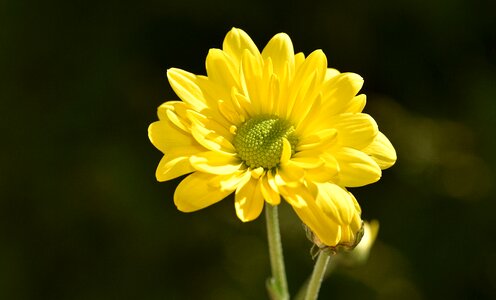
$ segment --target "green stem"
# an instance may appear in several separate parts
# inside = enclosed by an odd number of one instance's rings
[[[278,208],[267,203],[265,206],[267,230],[272,276],[267,283],[267,287],[272,300],[289,300],[289,295],[285,270],[280,233],[278,215]]]
[[[328,263],[331,257],[322,250],[319,255],[315,264],[313,272],[308,285],[306,293],[305,300],[315,300],[317,299],[320,288],[326,269]]]
[[[332,261],[331,259],[328,263],[325,271],[323,280],[324,280],[337,268],[339,255],[336,255]],[[304,300],[306,295],[311,276],[309,276],[309,277],[305,282],[300,288],[297,293],[293,299],[296,300]]]

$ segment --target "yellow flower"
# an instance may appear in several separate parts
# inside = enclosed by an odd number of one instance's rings
[[[237,217],[245,222],[259,217],[265,203],[278,205],[282,196],[293,208],[302,221],[327,245],[354,244],[356,235],[361,229],[361,211],[356,199],[345,187],[357,187],[376,182],[381,176],[381,170],[392,166],[396,159],[395,150],[387,138],[380,132],[373,118],[362,112],[366,101],[365,95],[357,95],[364,81],[358,74],[340,72],[327,67],[327,58],[321,50],[316,50],[306,57],[303,53],[294,54],[292,42],[286,33],[279,33],[271,39],[261,53],[247,34],[242,30],[234,28],[226,36],[221,49],[210,49],[206,59],[207,76],[197,75],[175,68],[169,69],[167,75],[172,88],[182,101],[168,101],[158,108],[159,121],[152,123],[148,130],[150,140],[164,155],[156,171],[157,181],[166,181],[190,173],[176,188],[174,201],[178,209],[184,212],[192,212],[214,204],[234,192]]]

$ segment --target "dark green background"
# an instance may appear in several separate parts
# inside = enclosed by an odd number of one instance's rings
[[[147,140],[147,126],[156,119],[156,107],[167,99],[176,99],[165,77],[166,70],[174,66],[205,75],[204,60],[209,48],[220,47],[225,34],[233,25],[247,31],[260,48],[276,33],[283,31],[291,35],[296,51],[308,52],[323,48],[331,67],[360,74],[365,78],[364,92],[368,97],[366,112],[371,113],[398,150],[398,162],[377,184],[352,190],[362,205],[364,219],[379,219],[382,229],[367,266],[338,270],[323,285],[320,299],[496,299],[495,183],[496,73],[496,6],[494,1],[445,0],[441,1],[304,1],[300,3],[253,1],[237,2],[215,1],[45,1],[3,0],[0,9],[0,299],[265,299],[264,280],[270,274],[263,217],[243,225],[235,216],[232,198],[192,215],[177,211],[171,198],[178,181],[157,184],[153,174],[162,155]],[[281,206],[281,221],[290,288],[293,295],[312,267],[309,248],[299,221],[286,205]]]

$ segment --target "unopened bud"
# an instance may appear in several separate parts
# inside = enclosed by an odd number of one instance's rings
[[[372,220],[372,221],[364,223],[363,229],[364,232],[362,240],[359,243],[353,250],[345,253],[340,257],[340,262],[350,266],[361,264],[365,263],[368,259],[371,249],[376,239],[379,229],[379,222],[376,220]]]
[[[342,242],[336,245],[327,245],[321,242],[317,235],[314,234],[309,227],[303,224],[306,234],[307,238],[314,244],[311,250],[312,257],[316,257],[320,251],[324,251],[326,253],[330,255],[334,255],[343,252],[349,252],[356,248],[362,239],[364,232],[364,224],[362,221],[362,225],[358,231],[355,235],[354,241],[350,242]],[[315,246],[317,248],[315,251]]]

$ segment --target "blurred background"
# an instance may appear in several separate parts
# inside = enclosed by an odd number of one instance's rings
[[[367,264],[351,268],[339,268],[322,284],[321,299],[496,299],[495,180],[496,118],[496,2],[461,0],[419,1],[414,0],[290,2],[243,1],[170,1],[146,0],[127,3],[120,1],[42,1],[6,0],[0,1],[0,143],[0,299],[267,299],[264,283],[270,272],[264,218],[243,225],[235,216],[232,198],[191,215],[177,211],[171,198],[179,180],[158,184],[153,174],[162,154],[149,143],[146,127],[157,119],[156,109],[162,102],[176,98],[166,79],[166,69],[176,67],[205,75],[204,60],[209,48],[221,47],[224,36],[234,25],[247,31],[260,48],[278,31],[290,34],[297,52],[324,49],[331,67],[360,74],[366,79],[363,91],[368,97],[366,112],[372,114],[398,151],[398,161],[377,184],[352,190],[363,207],[363,218],[380,220],[380,232]],[[309,243],[297,218],[287,205],[281,207],[282,235],[291,293],[295,293],[313,267]]]

